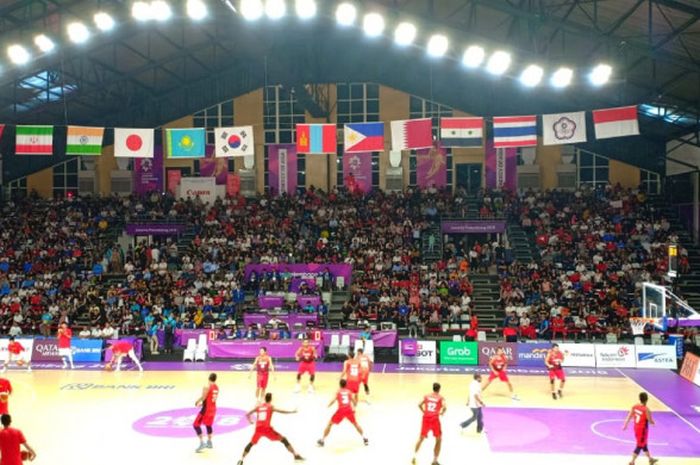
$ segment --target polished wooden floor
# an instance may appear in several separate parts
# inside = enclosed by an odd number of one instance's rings
[[[153,372],[50,371],[36,370],[32,372],[10,371],[4,375],[13,382],[14,392],[10,400],[10,412],[38,454],[35,464],[159,464],[180,465],[196,463],[235,464],[254,430],[247,426],[215,437],[214,448],[199,454],[194,453],[197,442],[189,426],[190,418],[168,418],[168,411],[192,407],[206,381],[207,372]],[[366,448],[350,425],[344,424],[332,431],[324,449],[314,445],[333,411],[326,406],[336,390],[338,375],[334,373],[319,373],[315,394],[293,394],[295,374],[279,372],[270,382],[277,407],[298,410],[295,415],[275,415],[273,425],[314,465],[409,464],[420,425],[420,414],[417,405],[436,380],[442,383],[448,409],[442,420],[444,436],[441,464],[490,463],[511,463],[539,465],[626,464],[629,460],[628,454],[605,455],[539,453],[510,453],[494,452],[489,442],[490,433],[487,421],[487,435],[477,435],[474,431],[462,432],[457,424],[469,415],[465,404],[471,375],[394,374],[372,374],[370,404],[360,402],[357,415],[371,442]],[[622,420],[641,388],[626,377],[604,378],[587,377],[569,378],[564,399],[552,401],[546,378],[530,376],[512,376],[513,383],[521,400],[513,403],[504,384],[496,382],[485,392],[488,413],[488,407],[610,410]],[[254,406],[254,380],[244,373],[219,372],[220,396],[218,406],[246,410]],[[293,463],[292,458],[280,444],[263,441],[250,452],[245,464],[256,465]],[[134,427],[136,420],[154,414],[157,422],[171,422],[180,427],[182,437],[158,437],[137,431]],[[430,464],[433,439],[427,439],[418,457],[418,464]],[[664,464],[698,465],[698,458],[662,457]],[[656,413],[669,410],[653,396],[649,405]]]

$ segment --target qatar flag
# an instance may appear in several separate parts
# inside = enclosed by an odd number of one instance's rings
[[[217,158],[230,157],[240,157],[254,155],[254,143],[253,126],[243,126],[239,127],[229,127],[215,128],[215,155]]]
[[[154,151],[154,129],[138,129],[114,128],[114,157],[139,158],[152,158]]]

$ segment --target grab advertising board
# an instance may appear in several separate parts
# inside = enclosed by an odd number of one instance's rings
[[[416,356],[408,356],[404,355],[403,347],[404,341],[400,341],[399,356],[399,363],[406,364],[437,364],[436,341],[421,341],[417,341]]]
[[[440,341],[440,364],[447,365],[477,365],[479,356],[477,342]]]

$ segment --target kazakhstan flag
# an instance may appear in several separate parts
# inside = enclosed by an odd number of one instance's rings
[[[170,158],[204,158],[205,154],[205,148],[206,134],[204,128],[189,128],[185,129],[166,129],[167,141],[167,156]]]

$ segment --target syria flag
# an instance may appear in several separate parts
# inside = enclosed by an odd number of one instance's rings
[[[138,129],[114,128],[114,157],[139,158],[153,158],[154,144],[154,129]]]

